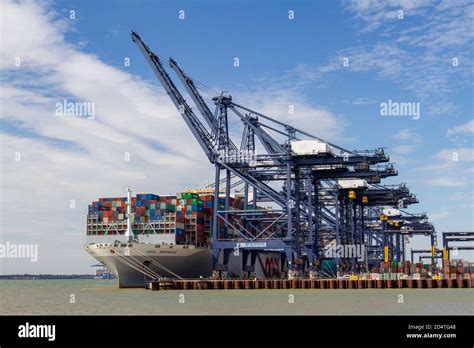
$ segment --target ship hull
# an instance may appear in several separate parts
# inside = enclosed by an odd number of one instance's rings
[[[120,245],[102,244],[88,244],[85,248],[88,253],[98,261],[106,266],[111,273],[118,277],[120,288],[140,287],[144,287],[145,281],[155,279],[159,277],[172,278],[177,278],[179,277],[188,279],[205,278],[210,277],[212,272],[212,261],[211,250],[206,248],[194,248],[165,244],[148,244],[133,243]]]
[[[91,243],[86,245],[85,249],[89,254],[106,267],[112,274],[118,278],[120,288],[139,287],[144,287],[146,281],[155,280],[161,278],[177,278],[190,279],[209,278],[212,274],[212,253],[210,248],[196,248],[192,246],[163,243],[118,243]],[[257,255],[254,267],[254,274],[259,280],[271,277],[281,277],[281,254],[276,252],[262,252]],[[228,276],[233,277],[240,277],[244,270],[249,264],[251,258],[247,258],[247,266],[241,253],[237,255],[231,253],[227,262]],[[219,257],[219,263],[223,264],[223,252]]]

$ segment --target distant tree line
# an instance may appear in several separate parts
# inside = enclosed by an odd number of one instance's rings
[[[35,280],[56,279],[93,279],[95,275],[89,274],[13,274],[9,275],[0,275],[0,280]]]

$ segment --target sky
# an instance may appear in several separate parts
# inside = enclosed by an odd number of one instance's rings
[[[94,260],[84,251],[87,204],[99,197],[123,196],[128,185],[136,192],[175,193],[210,182],[214,170],[129,36],[133,29],[165,60],[172,55],[190,76],[215,90],[230,92],[237,103],[250,107],[349,149],[372,149],[384,147],[400,174],[383,182],[389,184],[406,183],[421,201],[407,210],[413,213],[426,212],[438,231],[474,231],[473,70],[474,4],[470,1],[433,0],[285,1],[23,1],[1,0],[0,5],[0,142],[1,146],[0,179],[0,243],[38,244],[39,254],[36,263],[26,259],[0,259],[0,274],[21,273],[91,273]],[[94,117],[56,115],[56,103],[64,101],[94,103]],[[381,103],[414,103],[420,107],[420,115],[384,116],[381,112]],[[428,238],[414,237],[409,247],[428,248]],[[474,259],[471,254],[459,252],[459,257]],[[288,114],[288,106],[293,104],[295,112]],[[235,57],[239,59],[239,67],[234,66]]]

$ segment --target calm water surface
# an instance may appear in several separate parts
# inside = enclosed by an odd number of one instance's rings
[[[269,290],[210,290],[206,291],[188,290],[151,291],[142,289],[119,289],[115,280],[0,280],[0,314],[51,314],[55,315],[68,314],[141,315],[139,314],[174,315],[190,314],[249,315],[269,314],[320,315],[357,314],[362,315],[378,314],[385,315],[455,315],[474,314],[474,289],[353,289],[331,290],[327,289]],[[289,303],[289,294],[294,295],[294,303]],[[180,299],[180,294],[184,294],[184,303],[180,303]],[[403,303],[398,303],[400,294],[403,295]],[[75,303],[70,303],[71,295],[75,296]]]

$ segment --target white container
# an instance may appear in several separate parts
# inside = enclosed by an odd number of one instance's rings
[[[413,273],[412,279],[413,278],[415,280],[421,279],[420,278],[420,273]]]
[[[338,180],[338,184],[340,188],[347,189],[366,188],[367,186],[367,181],[362,179],[348,179],[346,180]]]
[[[322,154],[330,154],[331,152],[330,147],[326,143],[315,140],[300,140],[291,142],[291,148],[294,156],[300,156],[309,155]]]
[[[401,214],[399,210],[398,209],[388,208],[387,209],[383,209],[383,214],[387,216],[400,216]]]
[[[123,220],[124,219],[124,215],[125,214],[122,213],[118,214],[118,218],[119,220]]]

